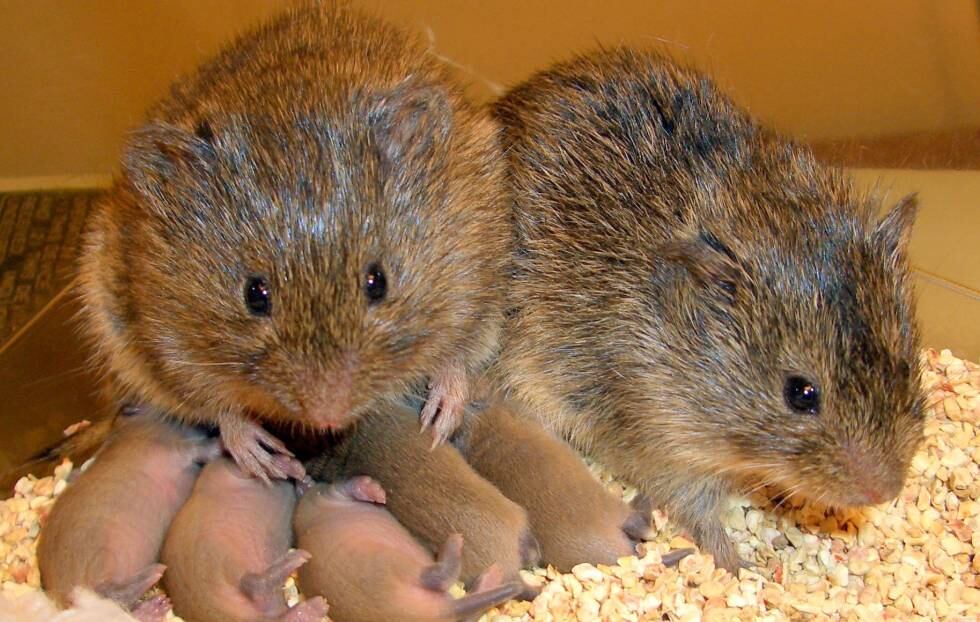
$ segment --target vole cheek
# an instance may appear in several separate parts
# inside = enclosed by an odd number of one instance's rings
[[[383,358],[387,359],[389,364],[400,368],[410,367],[423,355],[432,339],[429,333],[413,331],[405,328],[400,328],[396,331],[392,329],[387,336],[383,348]]]

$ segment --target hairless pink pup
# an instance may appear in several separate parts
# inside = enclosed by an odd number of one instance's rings
[[[363,475],[332,485],[307,483],[309,487],[300,499],[293,522],[298,544],[313,555],[311,560],[299,570],[299,582],[303,593],[324,595],[331,604],[331,618],[337,622],[379,622],[393,620],[408,622],[456,621],[477,615],[522,593],[526,586],[516,581],[501,585],[501,572],[493,565],[477,579],[471,594],[456,600],[447,593],[458,578],[461,564],[462,536],[450,535],[436,561],[382,505],[386,495],[379,483]]]
[[[201,474],[188,501],[176,517],[164,545],[162,559],[169,569],[164,578],[164,585],[174,605],[174,612],[188,622],[254,622],[272,620],[283,622],[320,622],[326,614],[327,606],[322,598],[313,598],[290,608],[285,600],[282,586],[289,575],[309,560],[310,555],[302,550],[291,550],[293,512],[297,501],[293,484],[280,480],[268,484],[244,474],[230,459],[223,458],[209,464]]]
[[[42,530],[37,551],[43,588],[63,607],[74,603],[73,590],[78,587],[88,588],[129,608],[138,619],[146,621],[162,620],[169,608],[167,600],[159,596],[140,602],[140,597],[160,579],[165,567],[158,562],[167,528],[188,497],[203,464],[221,453],[218,444],[194,428],[157,420],[152,413],[140,412],[134,415],[121,417],[91,466],[58,498]]]

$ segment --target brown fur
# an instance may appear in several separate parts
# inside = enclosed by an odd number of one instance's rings
[[[623,528],[628,525],[642,526],[642,522],[620,498],[611,493],[591,474],[579,455],[565,443],[503,402],[496,402],[467,422],[456,445],[472,468],[527,511],[532,530],[541,547],[541,563],[551,565],[564,572],[582,562],[614,564],[618,558],[635,554],[633,543]]]
[[[149,403],[184,421],[220,424],[224,431],[241,429],[246,420],[276,421],[316,430],[344,428],[381,399],[418,390],[428,378],[451,412],[468,375],[484,367],[494,353],[500,328],[507,215],[500,188],[502,170],[492,121],[464,101],[444,66],[417,40],[378,20],[349,10],[317,4],[295,9],[234,42],[194,74],[177,82],[127,144],[121,173],[89,229],[81,270],[87,329],[122,401]],[[267,318],[251,315],[243,300],[246,281],[255,274],[265,278],[271,291],[272,311]],[[376,263],[387,278],[387,297],[371,305],[365,293],[366,270]]]
[[[495,111],[504,125],[516,229],[515,277],[500,371],[511,395],[526,402],[554,430],[659,501],[724,567],[735,568],[738,558],[718,519],[723,500],[735,489],[769,483],[833,505],[860,505],[896,496],[921,435],[922,418],[917,339],[906,250],[915,201],[902,201],[884,220],[876,220],[879,198],[859,193],[840,171],[820,166],[807,150],[758,126],[707,79],[655,54],[616,49],[578,58],[537,75],[502,98]],[[787,375],[801,375],[815,382],[823,394],[819,415],[792,411],[783,397]]]
[[[370,413],[361,420],[345,444],[306,465],[308,472],[317,479],[331,481],[366,475],[378,481],[387,492],[387,509],[431,552],[437,551],[452,533],[461,533],[466,544],[463,548],[461,580],[469,583],[493,563],[499,566],[506,581],[517,579],[519,570],[538,561],[537,543],[533,539],[526,512],[473,470],[453,446],[442,446],[430,451],[427,439],[418,433],[413,407],[393,406],[382,411]]]

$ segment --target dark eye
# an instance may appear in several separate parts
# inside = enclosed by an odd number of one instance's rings
[[[380,302],[386,296],[387,290],[386,278],[384,272],[378,264],[371,264],[367,270],[365,280],[365,293],[368,298],[370,304]]]
[[[786,381],[784,388],[784,397],[787,404],[794,410],[801,413],[812,414],[818,414],[820,407],[820,392],[816,385],[812,382],[805,378],[797,376],[791,376]]]
[[[253,315],[262,316],[268,316],[271,311],[270,291],[265,280],[260,277],[250,277],[246,283],[244,294],[246,306]]]

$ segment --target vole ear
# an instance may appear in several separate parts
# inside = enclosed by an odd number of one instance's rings
[[[684,268],[687,274],[713,297],[729,305],[734,304],[738,297],[738,291],[748,285],[748,279],[735,254],[713,234],[703,231],[697,235],[689,238],[671,242],[661,247],[659,254],[667,260]]]
[[[448,141],[453,123],[452,110],[448,95],[443,88],[436,85],[422,83],[409,79],[390,92],[371,97],[369,119],[385,166],[395,169],[404,169],[407,162],[417,161],[429,155],[434,145],[441,141]]]
[[[918,208],[917,194],[913,193],[906,196],[899,201],[878,224],[874,232],[874,239],[881,244],[891,261],[896,262],[906,254],[911,235],[912,228]]]
[[[167,195],[172,182],[176,177],[189,174],[193,175],[202,173],[210,168],[214,153],[212,144],[213,134],[211,127],[205,122],[193,133],[173,125],[160,122],[152,122],[135,131],[130,135],[122,162],[123,174],[137,192],[148,197],[162,197]]]

